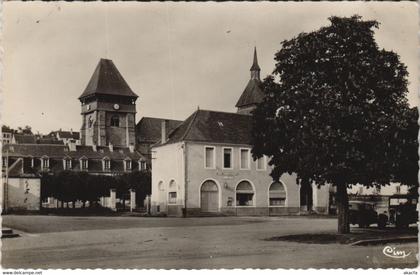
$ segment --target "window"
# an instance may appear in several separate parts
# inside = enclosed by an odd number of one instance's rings
[[[281,182],[275,182],[271,184],[269,190],[269,205],[272,206],[285,206],[286,198],[286,194],[284,186]]]
[[[140,171],[144,171],[148,168],[147,167],[146,161],[142,160],[140,161],[139,162],[139,169]]]
[[[127,159],[124,161],[125,171],[128,171],[132,169],[132,164],[131,160]]]
[[[88,119],[88,128],[91,128],[93,124],[93,120],[92,116],[89,116]]]
[[[82,158],[84,159],[80,159],[80,164],[81,170],[87,170],[88,168],[88,159],[86,158]]]
[[[242,181],[237,185],[236,190],[236,205],[239,206],[253,206],[254,204],[254,192],[251,184],[247,181]]]
[[[65,170],[71,169],[72,167],[72,163],[71,159],[64,159],[63,162],[63,166]]]
[[[169,192],[168,204],[176,204],[177,194],[177,192]]]
[[[47,157],[42,157],[41,160],[41,169],[48,169],[49,167],[49,158]]]
[[[257,159],[256,162],[257,170],[266,170],[266,157],[264,156],[262,157]]]
[[[115,127],[119,127],[119,116],[115,115],[114,114],[111,118],[111,126]]]
[[[163,181],[160,181],[158,184],[158,190],[160,191],[164,191]]]
[[[240,150],[240,169],[250,169],[250,149],[246,149],[242,148]]]
[[[215,147],[207,147],[206,145],[205,150],[205,168],[215,168]]]
[[[103,161],[103,170],[105,171],[109,171],[111,167],[111,164],[110,159],[106,158],[104,158]]]
[[[227,169],[231,169],[233,168],[232,157],[232,148],[223,148],[223,168]]]

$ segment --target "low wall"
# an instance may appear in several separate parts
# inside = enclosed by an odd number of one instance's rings
[[[220,209],[220,212],[210,213],[203,213],[200,208],[187,208],[187,216],[194,216],[213,215],[238,216],[270,216],[293,215],[298,215],[300,212],[298,207],[235,207],[228,207]],[[183,209],[181,205],[168,205],[168,211],[163,211],[161,209],[160,213],[164,213],[168,216],[182,217],[183,213]],[[158,214],[157,212],[153,211],[152,214]]]

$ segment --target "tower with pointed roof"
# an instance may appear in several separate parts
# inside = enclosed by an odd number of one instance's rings
[[[81,141],[82,145],[92,145],[105,146],[110,145],[127,147],[135,144],[135,128],[136,100],[138,97],[130,88],[114,64],[112,60],[106,59],[101,59],[98,64],[85,90],[79,98],[81,105],[82,122],[81,133]]]
[[[253,63],[250,69],[251,75],[250,79],[246,87],[235,106],[237,107],[237,113],[244,114],[250,114],[256,107],[258,103],[262,102],[264,95],[260,87],[261,82],[260,77],[260,72],[261,70],[258,64],[257,54],[256,47],[254,47],[254,54]]]

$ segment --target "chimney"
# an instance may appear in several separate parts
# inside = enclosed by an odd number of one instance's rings
[[[113,152],[113,146],[110,142],[109,144],[109,151],[112,152]]]
[[[73,132],[72,128],[70,128],[70,129],[70,133],[72,136]]]
[[[134,146],[135,145],[131,144],[129,146],[129,150],[132,154],[134,151]]]
[[[74,142],[68,142],[69,151],[76,151],[76,143]]]
[[[167,139],[167,120],[162,120],[161,125],[161,144],[162,144],[166,143]]]

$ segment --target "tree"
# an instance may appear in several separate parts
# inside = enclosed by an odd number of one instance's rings
[[[378,21],[363,21],[359,15],[348,18],[333,17],[329,18],[331,25],[310,33],[301,33],[296,37],[282,42],[282,48],[275,55],[276,64],[272,75],[268,76],[261,85],[266,97],[253,112],[252,152],[255,159],[264,155],[271,157],[270,164],[274,166],[271,176],[276,180],[285,172],[297,174],[298,180],[307,179],[319,186],[328,183],[336,186],[336,197],[338,213],[338,233],[349,233],[347,187],[357,183],[368,186],[389,184],[395,169],[397,159],[395,147],[400,145],[395,139],[395,135],[404,123],[404,118],[408,105],[406,97],[407,91],[407,73],[405,65],[401,63],[396,53],[379,48],[374,38],[374,29],[379,27]]]
[[[151,175],[150,171],[134,171],[129,174],[128,175],[127,184],[129,189],[134,189],[136,192],[136,204],[139,205],[143,205],[144,200],[146,196],[151,194]]]
[[[399,142],[394,147],[397,161],[394,166],[393,181],[398,182],[409,186],[409,193],[417,197],[418,197],[418,175],[419,167],[418,163],[419,159],[418,150],[418,137],[419,127],[418,122],[419,116],[417,108],[414,107],[405,111],[404,116],[404,123],[400,125],[401,127],[395,134],[394,142]]]

